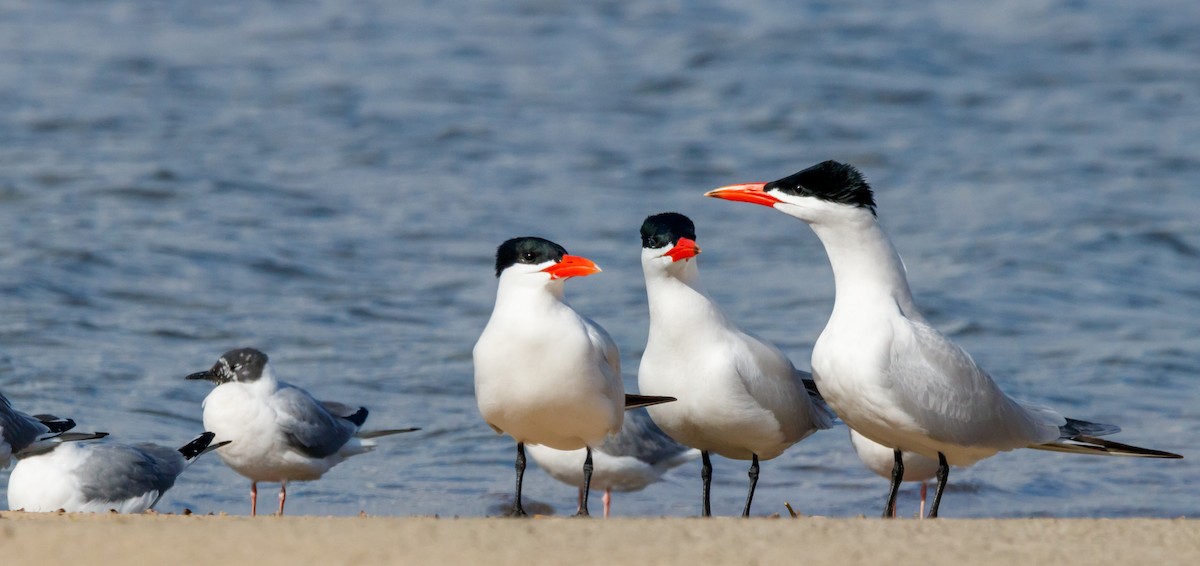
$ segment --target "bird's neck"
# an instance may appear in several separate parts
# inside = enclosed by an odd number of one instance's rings
[[[565,306],[562,280],[558,280],[547,285],[501,285],[498,289],[493,315],[514,315],[525,319],[531,311],[556,309]]]
[[[837,222],[811,224],[812,228],[822,242],[829,258],[835,279],[835,297],[834,314],[838,314],[839,308],[869,308],[881,302],[895,304],[907,317],[920,318],[915,308],[902,261],[892,242],[873,216],[865,213],[860,216]]]
[[[673,273],[657,272],[646,274],[647,293],[650,316],[651,333],[661,329],[674,328],[684,329],[693,332],[711,327],[711,321],[717,321],[722,325],[726,324],[724,316],[710,298],[701,282],[695,265],[689,265]]]

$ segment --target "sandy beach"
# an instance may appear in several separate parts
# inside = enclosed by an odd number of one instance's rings
[[[345,517],[228,517],[216,516],[32,514],[6,511],[0,515],[0,548],[6,564],[70,564],[184,563],[233,565],[486,563],[491,564],[715,564],[719,563],[884,564],[1052,564],[1200,564],[1200,521],[1185,519],[1064,519],[893,521],[870,519],[652,519],[584,520],[553,518],[527,520]]]

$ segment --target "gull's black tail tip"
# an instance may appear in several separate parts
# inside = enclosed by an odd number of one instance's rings
[[[215,433],[206,431],[202,433],[177,450],[189,461],[208,451],[212,442],[215,437]],[[216,445],[211,448],[216,448]],[[227,442],[220,445],[229,443]]]
[[[48,428],[50,432],[56,434],[65,432],[75,427],[76,423],[72,419],[66,418],[60,418],[53,415],[43,414],[33,415],[40,423]]]
[[[655,396],[632,394],[625,394],[625,410],[628,410],[676,401],[676,398],[667,396]]]

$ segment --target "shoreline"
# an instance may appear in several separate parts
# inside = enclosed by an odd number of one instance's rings
[[[610,564],[768,563],[905,564],[1012,564],[1014,560],[1034,560],[1038,563],[1144,563],[1167,564],[1200,563],[1200,519],[945,519],[931,520],[827,519],[653,518],[603,519],[535,518],[531,519],[402,517],[245,517],[210,515],[139,515],[0,512],[0,552],[9,564],[89,563],[101,566],[132,561],[152,563],[218,563],[224,565],[455,563],[523,564],[535,563]]]

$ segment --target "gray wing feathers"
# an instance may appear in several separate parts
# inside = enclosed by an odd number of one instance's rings
[[[140,444],[132,446],[100,444],[90,447],[91,453],[79,469],[81,493],[87,501],[120,501],[137,497],[155,490],[159,496],[173,486],[177,477],[185,467],[185,462],[181,454],[171,448],[150,444]]]
[[[324,405],[302,390],[293,386],[281,383],[281,387],[275,394],[274,400],[277,412],[280,418],[279,423],[290,445],[308,456],[315,458],[323,458],[338,452],[351,439],[358,427],[350,422],[331,413]]]
[[[1066,422],[1062,416],[1047,408],[1021,404],[1003,393],[988,374],[979,368],[967,353],[928,325],[918,321],[902,319],[894,329],[893,348],[887,373],[888,383],[897,389],[895,398],[905,406],[906,413],[935,440],[964,446],[981,445],[1005,450],[1058,439],[1058,427]]]
[[[11,448],[12,453],[16,454],[38,440],[40,436],[50,433],[50,429],[36,419],[20,411],[13,409],[6,398],[0,393],[0,433],[5,441]]]
[[[788,438],[797,441],[817,430],[831,428],[832,421],[828,414],[815,406],[802,380],[803,374],[793,366],[789,358],[774,345],[751,333],[742,332],[734,346],[744,348],[743,355],[734,354],[738,364],[736,369],[750,395],[760,404],[772,413],[779,422],[782,433]],[[808,406],[802,418],[796,416],[795,408],[799,405]]]
[[[597,449],[612,456],[630,456],[653,465],[663,462],[671,461],[690,450],[686,447],[676,442],[669,437],[654,423],[645,409],[637,409],[626,412],[622,429],[618,434],[610,435]]]

